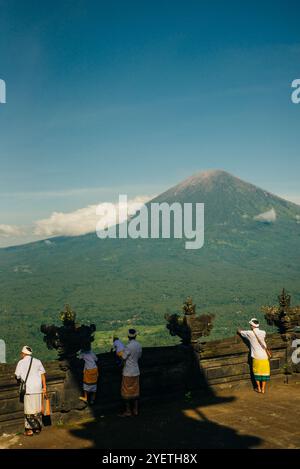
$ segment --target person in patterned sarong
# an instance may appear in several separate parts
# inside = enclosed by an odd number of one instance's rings
[[[18,363],[15,372],[16,379],[20,382],[21,381],[26,382],[26,393],[24,397],[25,430],[24,435],[29,436],[40,433],[42,426],[42,401],[45,396],[47,391],[46,386],[46,373],[43,365],[41,361],[32,357],[32,349],[28,346],[24,346],[21,352],[21,359]]]
[[[140,394],[140,385],[139,381],[140,371],[138,362],[142,354],[142,347],[136,339],[137,333],[135,329],[129,329],[128,334],[129,342],[120,354],[124,363],[122,373],[121,396],[125,403],[125,412],[119,415],[122,417],[137,416],[138,414],[138,401]]]

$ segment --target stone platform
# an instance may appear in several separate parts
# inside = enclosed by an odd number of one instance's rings
[[[53,449],[108,448],[112,449],[145,448],[163,449],[186,448],[300,448],[300,381],[295,380],[286,385],[279,378],[272,382],[265,395],[256,394],[248,384],[238,388],[218,390],[213,397],[198,396],[193,393],[187,395],[182,399],[171,397],[143,403],[140,416],[122,419],[111,411],[104,414],[97,413],[91,418],[67,424],[58,424],[45,428],[41,434],[30,438],[19,434],[11,434],[0,437],[0,448],[36,449],[40,448]]]

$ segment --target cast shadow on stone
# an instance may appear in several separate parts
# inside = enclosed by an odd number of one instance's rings
[[[183,397],[173,395],[171,400],[164,396],[159,400],[155,400],[142,403],[141,416],[122,419],[113,414],[106,415],[102,418],[96,417],[95,421],[84,423],[78,427],[70,430],[71,434],[82,440],[89,440],[89,448],[112,449],[164,449],[205,448],[209,449],[222,448],[250,448],[258,446],[262,440],[252,435],[239,435],[233,428],[210,421],[201,410],[201,406],[208,405],[219,405],[220,401],[216,404],[212,398],[193,397],[188,403]]]
[[[90,441],[90,447],[103,448],[152,448],[223,447],[250,447],[258,443],[258,438],[239,436],[233,429],[209,421],[200,410],[201,406],[216,405],[230,403],[234,397],[219,397],[209,385],[199,359],[199,355],[191,345],[183,344],[172,347],[145,348],[140,362],[141,374],[141,412],[139,417],[122,419],[116,415],[121,409],[120,389],[122,369],[117,365],[112,354],[108,353],[98,355],[99,375],[98,388],[95,405],[91,407],[79,399],[82,393],[83,362],[77,358],[78,351],[84,347],[84,343],[92,344],[95,326],[78,325],[75,320],[75,314],[67,304],[61,315],[63,326],[42,326],[47,346],[58,350],[60,368],[65,374],[63,388],[56,410],[58,414],[65,415],[64,422],[75,420],[79,422],[76,428],[69,431],[79,438]],[[201,333],[195,314],[188,314],[189,322],[193,320]],[[205,324],[212,320],[205,316]]]
[[[250,448],[259,445],[261,439],[250,435],[240,435],[232,428],[218,424],[207,419],[200,407],[222,405],[232,402],[235,397],[219,397],[209,385],[196,354],[191,347],[176,346],[173,347],[146,348],[141,363],[141,409],[139,417],[121,418],[116,416],[121,404],[119,396],[120,388],[115,386],[120,382],[120,370],[111,369],[115,364],[109,360],[109,354],[100,355],[99,359],[104,362],[100,374],[99,391],[97,397],[97,402],[93,410],[93,419],[70,429],[70,433],[80,439],[90,442],[89,448],[111,449],[184,448]],[[157,364],[160,356],[160,365]]]

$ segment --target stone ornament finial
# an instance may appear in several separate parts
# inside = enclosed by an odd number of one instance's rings
[[[61,311],[60,316],[61,321],[64,323],[66,323],[75,322],[76,318],[76,313],[74,312],[69,304],[66,304],[63,311]]]
[[[279,305],[282,311],[283,311],[290,307],[291,300],[291,296],[287,294],[284,288],[283,288],[282,292],[278,297]]]
[[[187,298],[182,308],[185,315],[195,315],[196,313],[196,306],[197,305],[193,304],[192,299],[191,297],[187,297]]]

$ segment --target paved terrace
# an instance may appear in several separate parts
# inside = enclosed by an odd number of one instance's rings
[[[290,384],[272,383],[266,395],[260,395],[247,386],[239,389],[220,390],[215,396],[207,398],[188,395],[181,400],[171,398],[162,402],[152,402],[144,403],[139,417],[121,418],[114,413],[103,415],[96,410],[94,418],[76,423],[60,425],[56,424],[51,427],[46,427],[40,435],[32,437],[25,437],[21,434],[0,436],[0,449],[17,448],[21,449],[34,448],[61,449],[90,448],[135,448],[172,449],[199,448],[300,448],[300,380]]]

